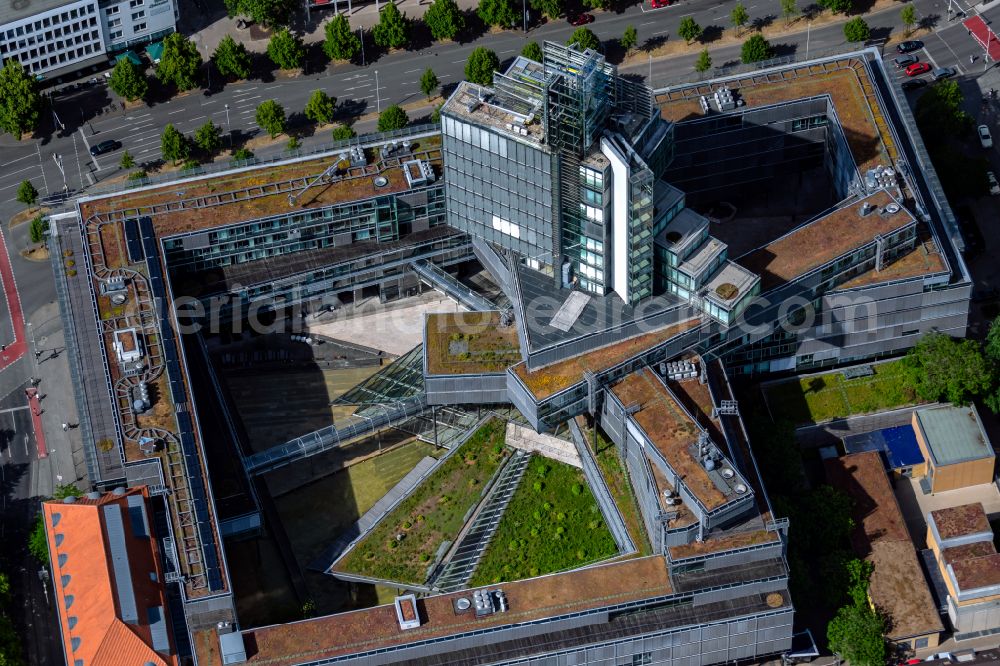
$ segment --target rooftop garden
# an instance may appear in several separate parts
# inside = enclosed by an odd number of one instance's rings
[[[873,268],[851,279],[836,288],[840,289],[846,289],[865,286],[895,280],[899,280],[943,272],[946,270],[945,262],[933,238],[927,236],[926,240],[918,241],[916,248],[897,258],[878,272]]]
[[[574,568],[616,555],[617,549],[613,538],[605,525],[599,508],[580,469],[536,455],[532,456],[526,472],[512,498],[491,541],[470,582],[471,587],[529,578]]]
[[[391,512],[378,523],[336,566],[336,570],[380,579],[420,585],[426,581],[428,571],[443,542],[454,540],[463,526],[467,514],[480,500],[486,485],[510,451],[504,446],[505,424],[495,419],[486,423]]]
[[[500,373],[521,359],[517,331],[514,325],[500,326],[500,312],[477,312],[434,314],[428,315],[425,323],[427,366],[430,375]]]
[[[780,406],[781,415],[797,425],[822,422],[854,415],[870,413],[896,408],[921,402],[912,387],[907,385],[907,374],[901,360],[871,365],[874,375],[845,380],[842,371],[796,378],[762,387],[769,406]]]
[[[530,372],[523,362],[513,367],[514,371],[538,400],[542,400],[558,392],[583,381],[585,371],[590,370],[596,373],[603,372],[660,344],[700,324],[699,318],[694,318],[606,346]]]
[[[588,428],[582,418],[577,418],[582,431],[586,433],[588,442],[593,452],[598,466],[634,543],[637,547],[639,557],[651,554],[651,548],[645,530],[627,471],[614,444],[604,436],[603,432],[598,429],[595,447],[592,429]]]

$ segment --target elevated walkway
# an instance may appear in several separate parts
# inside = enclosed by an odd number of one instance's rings
[[[434,263],[423,260],[418,260],[411,265],[412,270],[426,283],[450,297],[455,299],[464,306],[473,311],[486,311],[498,309],[493,303],[473,291],[468,287]]]

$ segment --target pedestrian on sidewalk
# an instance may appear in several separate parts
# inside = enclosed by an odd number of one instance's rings
[[[68,424],[66,423],[62,423],[62,429],[64,432],[68,430]]]

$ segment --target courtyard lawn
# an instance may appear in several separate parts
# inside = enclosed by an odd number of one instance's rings
[[[454,539],[462,528],[466,514],[480,501],[483,489],[510,451],[504,445],[505,423],[494,419],[485,424],[454,454],[380,522],[337,566],[338,570],[381,579],[421,585],[426,581],[427,570],[444,541]]]
[[[581,471],[574,467],[533,454],[526,471],[470,583],[471,587],[521,579],[574,568],[616,555],[617,551],[613,537],[604,525],[602,515]]]
[[[637,547],[639,557],[651,554],[651,549],[626,470],[617,449],[613,443],[604,437],[602,432],[597,432],[597,448],[595,452],[592,439],[592,431],[582,426],[582,430],[587,433],[587,438],[595,455],[595,459],[633,541]]]
[[[875,375],[846,380],[840,371],[819,375],[794,379],[771,385],[765,388],[767,402],[773,414],[785,416],[797,425],[816,423],[849,416],[877,412],[920,403],[912,389],[907,386],[902,360],[872,365]]]

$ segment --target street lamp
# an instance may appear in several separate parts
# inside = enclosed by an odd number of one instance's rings
[[[227,125],[227,134],[228,134],[230,149],[232,146],[232,138],[228,102],[223,105],[226,113]]]

